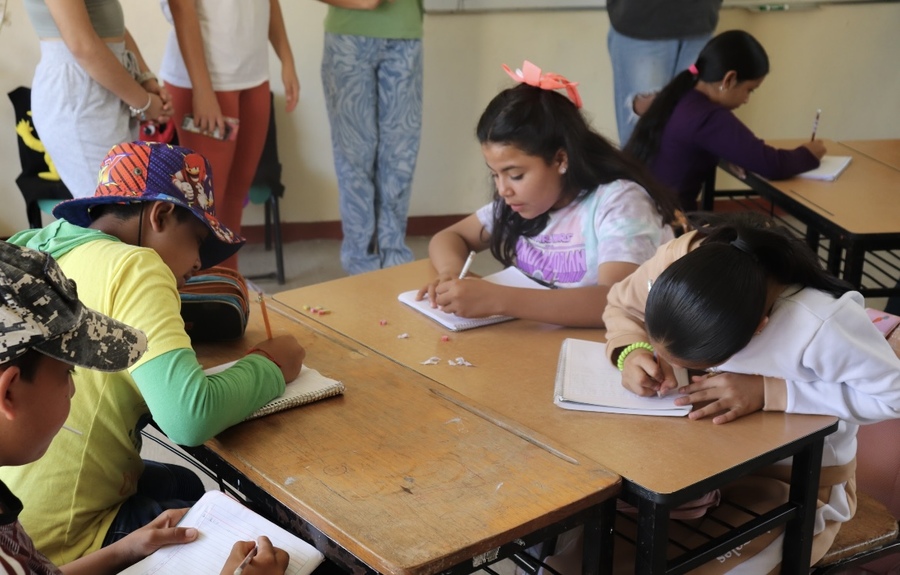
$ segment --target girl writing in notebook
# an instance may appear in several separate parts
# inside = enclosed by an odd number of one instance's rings
[[[697,198],[703,183],[714,171],[720,159],[729,162],[739,171],[749,170],[769,179],[783,179],[817,167],[826,150],[822,142],[814,139],[791,150],[773,148],[757,137],[732,112],[748,102],[751,94],[762,84],[769,71],[769,62],[765,50],[754,37],[740,29],[722,32],[708,42],[693,65],[678,74],[654,99],[652,104],[639,120],[624,150],[650,168],[653,175],[676,194],[681,208],[686,211],[697,210]]]
[[[760,410],[836,416],[841,419],[838,430],[825,438],[819,507],[817,511],[812,561],[816,563],[830,546],[840,526],[855,513],[855,461],[857,426],[900,417],[900,360],[866,314],[862,295],[823,271],[814,253],[800,240],[762,216],[751,214],[716,216],[709,214],[696,217],[694,230],[667,244],[630,276],[612,288],[605,314],[609,359],[621,368],[623,385],[637,394],[648,396],[675,388],[671,365],[706,371],[680,390],[680,405],[695,404],[690,419],[712,418],[713,424],[723,424]],[[747,560],[744,573],[767,573],[780,563],[781,547],[767,544],[755,557],[748,553],[735,554],[723,564],[730,570],[740,560]],[[755,477],[754,488],[786,495],[791,470],[789,461],[767,470],[766,477]]]
[[[674,235],[669,224],[677,218],[672,200],[637,163],[623,154],[587,124],[579,109],[582,104],[575,84],[556,74],[544,74],[528,61],[521,72],[506,71],[519,85],[505,90],[490,101],[475,130],[494,184],[493,202],[432,237],[428,253],[439,276],[420,290],[418,298],[428,297],[434,306],[463,317],[483,317],[497,314],[570,326],[602,327],[602,313],[609,287],[629,274]],[[472,278],[459,278],[469,252],[488,249],[505,266],[515,266],[538,283],[567,289],[545,290],[507,287]],[[569,98],[554,90],[566,88]]]

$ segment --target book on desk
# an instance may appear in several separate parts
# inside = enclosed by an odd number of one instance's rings
[[[834,181],[847,167],[851,161],[852,156],[833,156],[825,155],[820,161],[819,167],[809,171],[798,174],[799,177],[810,179],[829,181]]]
[[[309,575],[324,559],[324,555],[313,546],[244,506],[236,500],[220,491],[208,491],[192,506],[179,523],[179,527],[194,527],[200,532],[195,541],[186,544],[165,546],[120,573],[120,575],[151,575],[159,573],[190,573],[198,575],[219,575],[235,542],[256,540],[261,536],[266,536],[274,546],[286,551],[290,557],[290,563],[284,575]]]
[[[323,376],[316,370],[303,365],[299,374],[293,381],[286,383],[285,392],[247,416],[246,421],[295,407],[308,404],[323,399],[341,394],[346,390],[342,382]],[[234,365],[237,361],[234,361],[204,370],[206,375],[212,375],[221,372]]]
[[[429,299],[426,297],[421,300],[415,300],[419,290],[411,290],[399,294],[398,300],[403,303],[453,331],[461,331],[517,319],[511,316],[497,315],[480,318],[466,318],[442,311],[440,308],[433,308]],[[530,289],[551,289],[547,286],[539,283],[526,275],[516,267],[508,267],[498,272],[485,276],[483,280],[503,286]]]
[[[626,389],[621,382],[621,372],[606,358],[606,343],[567,338],[561,346],[554,389],[554,404],[565,409],[624,414],[666,416],[684,416],[690,412],[691,406],[679,406],[674,404],[678,394],[673,391],[661,397],[641,397]],[[687,384],[687,371],[676,367],[676,376],[679,388]]]

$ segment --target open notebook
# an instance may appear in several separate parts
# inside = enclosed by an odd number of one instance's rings
[[[401,293],[398,297],[400,301],[441,324],[452,331],[460,331],[516,319],[509,316],[497,315],[481,318],[466,318],[444,312],[437,308],[432,308],[430,301],[426,298],[420,301],[416,301],[417,289]],[[508,267],[500,271],[484,277],[483,279],[496,284],[513,287],[536,289],[551,289],[539,283],[530,278],[517,268],[513,267]]]
[[[208,491],[191,508],[179,523],[179,527],[196,527],[200,533],[198,539],[190,543],[163,547],[119,574],[121,575],[145,575],[185,573],[196,575],[219,575],[235,542],[255,540],[263,535],[270,539],[273,545],[286,551],[291,559],[285,575],[308,575],[324,560],[324,555],[311,545],[249,509],[229,496],[219,491]]]
[[[307,404],[343,393],[345,389],[344,383],[323,376],[316,370],[303,365],[297,378],[286,384],[285,391],[282,395],[274,399],[249,415],[245,421],[287,409]],[[235,364],[237,362],[231,362],[207,369],[204,373],[211,375],[221,372]]]
[[[629,414],[667,416],[683,416],[690,412],[692,406],[678,406],[673,402],[678,395],[672,392],[662,397],[641,397],[627,390],[621,383],[621,372],[606,358],[606,343],[567,338],[563,343],[560,352],[554,391],[554,403],[559,407],[574,410]],[[687,383],[687,371],[675,369],[679,387]]]
[[[844,171],[851,161],[852,156],[833,156],[825,155],[820,161],[820,165],[818,168],[798,174],[802,178],[830,181],[834,181]]]

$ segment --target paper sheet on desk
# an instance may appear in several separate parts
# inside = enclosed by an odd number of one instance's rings
[[[309,575],[325,558],[317,549],[249,509],[222,492],[209,491],[192,507],[179,524],[180,527],[196,527],[200,534],[197,540],[187,544],[164,547],[124,571],[119,575],[161,575],[166,574],[219,575],[235,542],[256,540],[261,535],[268,537],[274,546],[285,550],[290,556],[290,563],[285,575]]]
[[[852,160],[852,156],[833,156],[825,155],[820,161],[820,167],[797,175],[803,178],[830,181],[834,181],[846,168]]]
[[[606,343],[567,338],[563,343],[560,352],[554,392],[554,403],[559,407],[575,410],[642,415],[671,416],[683,416],[690,412],[691,406],[677,406],[674,402],[678,395],[674,393],[670,393],[663,397],[641,397],[627,390],[621,383],[621,372],[606,359]],[[676,374],[680,385],[687,382],[686,373]]]

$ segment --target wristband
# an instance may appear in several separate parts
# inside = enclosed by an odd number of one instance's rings
[[[136,108],[129,105],[131,117],[139,117],[141,121],[146,121],[146,112],[150,107],[152,103],[152,95],[148,93],[148,100],[146,104],[141,108]]]
[[[617,366],[620,371],[624,371],[624,362],[627,356],[632,352],[638,349],[644,349],[650,351],[651,353],[654,351],[652,345],[646,342],[637,342],[629,345],[623,349],[618,358],[617,362]]]
[[[281,364],[275,360],[273,356],[263,349],[257,347],[249,349],[246,355],[248,355],[253,353],[257,353],[263,356],[276,365],[280,369],[282,368]]]

